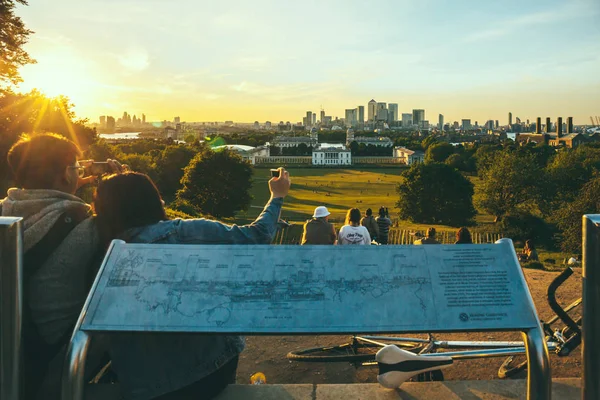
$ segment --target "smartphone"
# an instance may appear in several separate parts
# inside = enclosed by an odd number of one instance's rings
[[[271,175],[272,177],[279,178],[280,176],[280,170],[278,169],[270,169]]]
[[[113,172],[108,162],[94,162],[86,168],[87,171],[89,175],[95,176],[99,176]]]

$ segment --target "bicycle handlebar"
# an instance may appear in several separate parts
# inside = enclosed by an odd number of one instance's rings
[[[581,334],[581,330],[577,324],[558,303],[555,296],[557,289],[572,275],[574,271],[571,267],[568,267],[552,281],[548,288],[547,294],[548,302],[551,308],[556,314],[564,323],[567,326],[574,332],[579,335]]]

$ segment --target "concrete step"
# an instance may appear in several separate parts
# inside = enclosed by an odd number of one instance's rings
[[[377,384],[323,384],[319,385],[305,384],[230,385],[216,400],[392,400],[418,400],[433,399],[456,400],[460,399],[471,400],[501,400],[526,399],[526,380],[500,380],[482,381],[448,381],[442,382],[404,383],[399,389],[393,390],[385,389]],[[581,380],[576,378],[553,379],[552,398],[562,400],[579,400],[581,396]],[[115,400],[120,399],[118,385],[89,385],[86,394],[86,400]]]

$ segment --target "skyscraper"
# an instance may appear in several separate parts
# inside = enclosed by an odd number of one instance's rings
[[[421,109],[413,109],[412,117],[412,121],[413,125],[421,126],[421,122],[425,120],[425,110]]]
[[[398,121],[399,117],[398,112],[398,104],[396,103],[389,103],[388,108],[388,121],[390,122],[394,122]]]
[[[375,119],[377,106],[377,102],[373,99],[368,103],[368,121],[374,121]]]
[[[441,114],[439,114],[439,119],[438,123],[440,131],[441,130],[443,130],[444,122],[444,116]]]
[[[313,126],[316,125],[316,113],[312,113],[312,124]]]
[[[357,116],[358,120],[358,124],[364,124],[364,113],[365,109],[364,106],[358,106]]]
[[[387,121],[388,119],[388,112],[387,107],[385,102],[378,102],[376,106],[376,108],[375,119],[379,121]]]
[[[101,127],[105,127],[106,125],[106,116],[100,116],[99,118],[99,122],[101,126]]]
[[[402,113],[402,126],[403,128],[407,128],[411,126],[412,124],[412,114],[410,113]]]
[[[307,126],[307,127],[312,125],[312,111],[307,111],[306,113],[305,122],[303,121],[305,126]]]
[[[320,112],[320,122],[323,123],[324,123],[325,116],[325,112],[326,111],[322,110]]]
[[[464,130],[471,129],[471,120],[469,119],[462,119],[462,129]]]
[[[146,118],[145,113],[144,115],[143,113],[141,118],[142,124],[145,124],[146,122]]]
[[[512,125],[512,114],[510,111],[508,114],[508,124],[511,125]]]
[[[347,127],[351,127],[356,125],[356,109],[345,109],[345,123]]]
[[[177,115],[175,118],[174,116],[174,121],[172,121],[176,124],[181,122],[180,119],[179,115],[178,117]]]

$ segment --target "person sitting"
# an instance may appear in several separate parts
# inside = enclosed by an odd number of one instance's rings
[[[360,225],[361,215],[360,210],[356,208],[348,210],[346,217],[345,224],[338,232],[338,245],[371,245],[371,238],[369,232],[365,226]]]
[[[304,245],[308,244],[325,245],[330,245],[334,244],[337,236],[334,226],[328,222],[330,213],[325,206],[320,206],[315,208],[314,213],[311,220],[308,220],[305,224],[301,244]]]
[[[75,194],[79,186],[91,181],[94,177],[84,178],[85,169],[78,161],[82,154],[78,146],[66,138],[56,134],[41,134],[32,136],[24,136],[13,145],[6,156],[17,188],[10,188],[0,204],[2,216],[23,217],[24,286],[23,291],[23,325],[25,372],[29,384],[25,388],[25,398],[42,397],[47,400],[60,397],[60,380],[65,350],[94,278],[101,259],[98,235],[91,211],[91,207]],[[117,162],[110,160],[109,164],[116,173],[121,167]]]
[[[389,229],[392,223],[389,217],[387,209],[382,206],[379,210],[379,215],[376,220],[378,227],[379,234],[378,238],[378,242],[383,245],[387,245],[389,237]]]
[[[436,233],[436,232],[435,228],[431,227],[427,230],[426,237],[424,238],[419,239],[414,242],[415,245],[432,244],[441,244],[435,239]]]
[[[378,241],[379,231],[378,225],[372,214],[372,209],[368,208],[365,213],[365,215],[360,221],[360,225],[361,225],[366,227],[372,240]]]
[[[532,240],[528,239],[530,240],[526,240],[525,245],[523,251],[520,255],[519,257],[521,261],[529,262],[530,261],[539,261],[538,255]]]
[[[455,244],[473,244],[472,239],[470,231],[465,227],[462,227],[457,230],[456,235],[456,239]]]
[[[230,382],[234,384],[239,356],[245,345],[243,337],[230,335],[166,334],[159,333],[123,333],[109,336],[112,367],[117,375],[125,399],[145,400],[152,399],[166,400],[177,399],[208,399],[218,395]],[[95,195],[94,206],[102,245],[107,247],[114,238],[133,243],[198,244],[270,244],[277,231],[277,224],[284,198],[288,193],[290,185],[289,173],[281,167],[279,175],[268,181],[271,196],[262,212],[252,224],[244,226],[229,225],[207,219],[167,220],[163,203],[156,187],[147,175],[136,173],[128,173],[106,177],[99,184]]]

